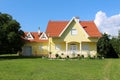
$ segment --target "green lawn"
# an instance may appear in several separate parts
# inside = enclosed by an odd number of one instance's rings
[[[106,59],[102,60],[94,59],[88,59],[74,60],[76,59],[70,60],[53,60],[37,58],[26,58],[28,59],[22,58],[24,59],[0,59],[0,80],[119,80],[120,78],[120,59]]]

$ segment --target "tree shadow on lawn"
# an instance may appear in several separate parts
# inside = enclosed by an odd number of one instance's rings
[[[1,56],[0,54],[0,60],[7,60],[20,59],[32,59],[39,58],[43,58],[40,56],[36,56],[38,57],[34,56]]]

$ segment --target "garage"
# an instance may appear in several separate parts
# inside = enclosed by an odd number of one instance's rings
[[[32,56],[32,47],[30,46],[24,46],[23,48],[22,55],[25,56]]]

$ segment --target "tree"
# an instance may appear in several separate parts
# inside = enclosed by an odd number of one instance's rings
[[[120,56],[120,32],[119,30],[118,37],[114,37],[111,39],[111,43],[114,49],[119,56]]]
[[[118,32],[118,39],[120,39],[120,29]]]
[[[13,19],[11,15],[7,14],[4,14],[0,13],[0,54],[1,54],[16,53],[17,53],[17,52],[22,50],[22,46],[24,45],[24,39],[23,41],[24,33],[20,28],[21,28],[21,27],[19,23],[15,20]]]
[[[120,29],[118,35],[118,41],[117,39],[118,45],[118,53],[120,56]]]
[[[109,36],[107,34],[103,34],[103,36],[98,40],[97,45],[97,50],[98,54],[102,57],[113,58],[117,58],[118,56],[115,51],[110,42]]]

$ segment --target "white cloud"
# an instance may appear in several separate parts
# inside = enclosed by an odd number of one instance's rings
[[[108,17],[107,16],[105,12],[99,11],[96,13],[95,20],[94,21],[97,26],[98,26],[99,30],[103,33],[107,32],[108,34],[116,36],[114,35],[118,35],[118,30],[120,30],[120,14],[115,15]]]

